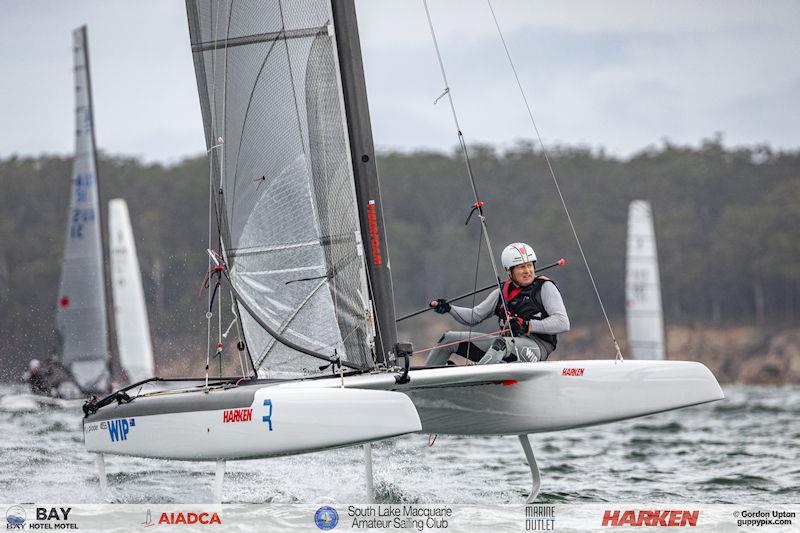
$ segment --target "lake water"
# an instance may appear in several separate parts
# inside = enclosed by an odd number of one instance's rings
[[[608,502],[672,502],[774,504],[798,502],[800,491],[800,387],[725,386],[725,401],[592,428],[534,435],[530,438],[541,470],[542,486],[538,502],[557,503]],[[0,386],[0,492],[7,502],[41,502],[156,504],[211,503],[214,464],[113,457],[106,457],[109,487],[106,497],[100,492],[93,458],[83,448],[81,404],[55,401],[43,406],[19,386]],[[439,437],[429,448],[427,435],[412,435],[373,444],[376,499],[380,503],[522,504],[530,488],[530,473],[517,437]],[[275,459],[229,462],[223,490],[223,502],[235,503],[365,502],[363,452],[360,447]]]

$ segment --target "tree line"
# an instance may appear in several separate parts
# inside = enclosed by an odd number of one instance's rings
[[[784,325],[797,320],[800,304],[800,151],[773,151],[767,146],[725,148],[717,137],[692,148],[665,143],[623,159],[583,147],[556,146],[548,154],[607,310],[616,321],[624,317],[624,271],[627,207],[632,199],[648,199],[653,208],[667,324]],[[136,159],[100,154],[98,168],[103,220],[109,198],[125,198],[129,204],[143,277],[157,357],[191,354],[205,359],[205,297],[199,295],[207,265],[208,163],[204,157],[190,158],[171,165],[146,164]],[[475,215],[465,224],[474,201],[462,153],[454,152],[382,152],[378,160],[398,315],[423,306],[433,297],[458,294],[492,282],[494,275]],[[15,380],[22,361],[51,354],[54,341],[54,318],[65,235],[72,159],[44,154],[38,157],[11,157],[0,160],[0,183],[4,198],[0,205],[0,336],[4,341],[5,380]],[[524,241],[534,246],[541,264],[565,257],[568,264],[549,273],[562,291],[573,325],[593,325],[603,319],[542,151],[521,143],[504,151],[488,146],[471,146],[468,151],[496,258],[507,242]]]

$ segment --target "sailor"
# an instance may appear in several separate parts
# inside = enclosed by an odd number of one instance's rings
[[[39,394],[49,395],[51,388],[49,376],[49,372],[46,366],[42,365],[38,359],[32,359],[29,364],[29,368],[24,375],[24,379],[29,385],[32,393]]]
[[[444,297],[430,301],[430,306],[439,314],[449,313],[457,322],[467,326],[472,326],[482,322],[493,315],[497,317],[503,331],[502,336],[484,336],[475,332],[449,331],[442,336],[437,347],[430,352],[425,366],[440,366],[450,363],[449,358],[454,353],[482,364],[520,361],[524,362],[543,361],[555,350],[557,343],[557,334],[567,332],[570,327],[569,319],[560,293],[554,282],[546,277],[535,275],[536,254],[530,245],[518,242],[508,245],[502,252],[501,260],[509,279],[502,284],[502,298],[500,289],[496,289],[482,302],[472,309],[451,305]]]

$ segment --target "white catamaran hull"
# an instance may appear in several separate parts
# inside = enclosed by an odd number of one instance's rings
[[[398,386],[394,374],[369,374],[344,377],[344,390],[338,377],[248,385],[206,393],[200,391],[167,393],[137,398],[129,404],[107,406],[84,421],[87,451],[161,458],[201,460],[265,457],[306,452],[366,442],[418,431],[430,433],[472,435],[515,435],[569,429],[627,419],[722,399],[724,395],[712,373],[701,363],[677,361],[636,361],[586,360],[421,369],[409,371],[410,382]]]
[[[410,383],[396,386],[392,375],[368,375],[354,376],[345,381],[346,386],[358,388],[382,388],[406,392],[413,401],[422,421],[422,431],[428,433],[470,435],[514,435],[571,429],[638,417],[722,399],[724,395],[713,374],[701,363],[685,361],[649,361],[579,360],[437,368],[413,370],[409,373]],[[335,386],[329,379],[288,383],[282,386],[302,387]]]
[[[246,459],[303,453],[373,441],[421,430],[420,421],[411,401],[406,395],[394,392],[328,388],[310,391],[270,385],[258,387],[249,386],[206,393],[200,391],[171,393],[139,398],[128,404],[108,406],[84,421],[84,432],[87,451],[91,452],[186,460]]]

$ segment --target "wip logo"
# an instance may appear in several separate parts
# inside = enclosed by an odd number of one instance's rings
[[[584,374],[584,368],[563,368],[562,371],[562,375],[565,376],[583,376]]]
[[[135,418],[125,419],[121,419],[109,420],[107,423],[107,427],[111,441],[116,442],[123,440],[127,440],[128,434],[133,427],[135,427]]]
[[[221,520],[218,514],[214,512],[210,514],[206,512],[197,513],[189,512],[167,513],[165,512],[161,514],[158,523],[159,525],[166,524],[170,525],[181,524],[199,524],[203,525],[222,524]]]
[[[615,510],[611,511],[605,510],[601,525],[613,527],[630,526],[639,527],[644,526],[667,527],[696,527],[700,511],[696,510],[691,511],[685,510]]]
[[[242,422],[248,422],[252,420],[252,408],[248,408],[244,409],[237,409],[225,410],[223,416],[223,423]]]
[[[377,214],[374,200],[369,200],[367,210],[368,225],[372,255],[372,261],[374,265],[379,267],[382,266],[382,258],[380,248],[380,244],[378,222]]]

